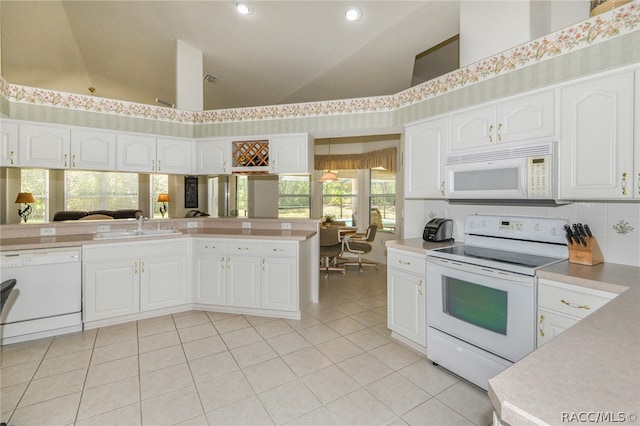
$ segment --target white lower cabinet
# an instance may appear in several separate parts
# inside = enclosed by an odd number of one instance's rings
[[[538,285],[537,347],[540,347],[579,321],[592,313],[617,296],[616,294],[599,290],[562,283],[539,278]]]
[[[226,243],[218,239],[203,239],[198,238],[193,240],[192,247],[192,262],[193,268],[192,277],[194,292],[193,290],[194,303],[216,305],[226,305],[226,273],[227,269],[226,252]]]
[[[194,303],[232,307],[293,312],[299,310],[299,286],[300,282],[298,270],[299,248],[297,242],[285,241],[280,242],[236,239],[198,238],[193,240],[193,269]]]
[[[395,334],[417,344],[422,348],[426,347],[426,300],[425,293],[426,287],[425,276],[426,255],[389,248],[388,253],[387,273],[388,311],[388,328]]]
[[[130,243],[117,243],[83,247],[83,322],[88,322],[111,319],[122,316],[182,305],[187,303],[188,257],[188,240],[172,240],[170,241],[153,241]]]

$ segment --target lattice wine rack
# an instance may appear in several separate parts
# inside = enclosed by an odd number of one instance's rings
[[[232,145],[233,167],[269,167],[269,145],[268,140],[255,140],[253,141],[233,141]]]

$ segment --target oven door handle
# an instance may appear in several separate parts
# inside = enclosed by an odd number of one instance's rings
[[[475,265],[444,259],[433,257],[427,257],[427,271],[430,264],[444,268],[461,271],[509,280],[524,283],[531,283],[531,276],[491,268],[484,266]]]

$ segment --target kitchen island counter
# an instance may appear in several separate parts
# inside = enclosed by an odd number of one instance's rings
[[[536,425],[589,422],[614,423],[638,424],[640,412],[640,345],[640,268],[630,266],[606,263],[594,266],[583,266],[564,261],[539,270],[538,277],[556,281],[620,294],[598,310],[490,380],[488,393],[500,421],[513,425]]]

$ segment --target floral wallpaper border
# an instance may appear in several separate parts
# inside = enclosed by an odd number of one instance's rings
[[[163,107],[54,91],[9,84],[0,76],[0,93],[11,102],[57,107],[92,112],[112,114],[120,116],[151,119],[177,123],[196,124],[207,124],[279,119],[313,117],[389,111],[408,106],[560,55],[596,44],[640,29],[640,2],[634,2],[562,30],[532,41],[393,95],[317,102],[192,112]]]

